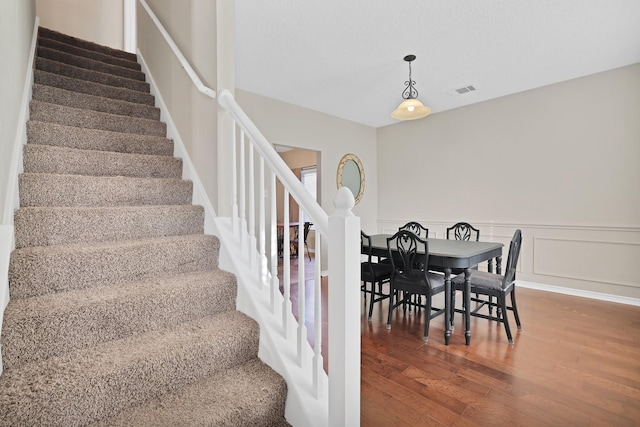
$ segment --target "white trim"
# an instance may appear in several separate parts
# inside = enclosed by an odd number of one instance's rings
[[[13,222],[14,212],[19,206],[18,175],[23,171],[22,158],[22,147],[26,142],[26,122],[29,116],[29,102],[32,96],[33,74],[39,22],[39,17],[35,16],[33,32],[23,89],[23,93],[17,125],[16,133],[9,170],[4,209],[0,226],[0,331],[2,327],[2,323],[5,309],[9,302],[9,284],[8,275],[11,252],[15,249],[15,238]],[[0,345],[0,376],[3,370],[2,365],[1,342]]]
[[[627,305],[640,306],[640,299],[596,292],[577,289],[542,284],[517,280],[517,285],[526,288],[567,295],[587,298],[610,302],[625,304]]]
[[[20,113],[17,122],[17,126],[11,160],[9,167],[8,181],[6,190],[4,209],[2,220],[2,225],[12,225],[14,212],[19,206],[18,181],[18,175],[23,172],[22,157],[22,148],[26,141],[26,125],[29,115],[29,104],[32,95],[33,73],[39,23],[39,17],[35,17],[30,53],[24,82],[22,99],[20,107]]]
[[[124,0],[124,44],[124,50],[131,53],[135,53],[136,51],[137,37],[136,0]]]
[[[487,228],[494,227],[519,228],[542,229],[549,229],[603,231],[624,232],[631,232],[640,233],[640,227],[636,226],[620,226],[598,225],[578,225],[556,224],[532,223],[528,224],[524,223],[492,222],[487,222],[477,221],[472,218],[465,218],[464,221],[471,223],[477,228],[482,226]],[[423,219],[383,219],[378,219],[379,228],[385,224],[389,224],[395,227],[399,224],[403,224],[409,221],[417,221],[421,223],[426,223],[448,227],[452,225],[455,221],[438,221]]]

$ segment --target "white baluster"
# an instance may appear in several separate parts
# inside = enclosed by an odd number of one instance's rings
[[[314,295],[314,346],[313,369],[313,386],[316,398],[320,398],[323,394],[322,383],[322,379],[324,376],[324,372],[322,352],[322,301],[321,276],[321,263],[320,234],[316,230],[315,235],[315,258],[314,256],[315,266]]]
[[[238,236],[237,235],[239,229],[238,224],[238,215],[237,186],[237,150],[236,131],[237,125],[235,121],[232,128],[232,195],[232,205],[231,209],[232,213],[232,228],[234,236]]]
[[[266,245],[266,235],[265,231],[266,227],[266,216],[265,199],[266,197],[264,169],[264,158],[259,155],[259,183],[258,187],[259,207],[258,234],[260,259],[259,260],[259,265],[260,283],[265,285],[267,278],[267,273],[266,275],[267,268]]]
[[[283,210],[284,214],[283,235],[283,265],[284,287],[284,295],[282,315],[283,333],[286,339],[288,337],[288,319],[291,312],[290,287],[290,234],[289,229],[290,225],[289,212],[289,192],[285,187],[284,192],[284,205]]]
[[[297,336],[298,340],[297,345],[298,365],[303,366],[305,351],[304,351],[307,346],[306,312],[305,301],[305,293],[306,289],[305,282],[305,267],[304,244],[304,229],[300,226],[303,224],[304,214],[303,209],[299,206],[297,236],[298,234],[298,246],[297,250],[298,264],[298,332]]]
[[[252,270],[257,271],[256,255],[257,249],[255,229],[255,176],[254,153],[253,144],[248,144],[249,154],[249,182],[248,186],[249,190],[249,194],[248,198],[249,204],[248,211],[249,221],[248,225],[249,233],[249,245],[250,263]]]
[[[238,235],[241,250],[246,251],[247,247],[245,240],[247,227],[246,218],[246,184],[245,180],[246,170],[245,143],[245,134],[242,129],[240,132],[240,142],[239,167],[240,171],[239,176],[240,183],[239,184],[239,199],[240,221],[240,229]]]
[[[276,296],[279,291],[278,265],[277,230],[277,217],[276,184],[276,174],[271,170],[270,173],[270,205],[271,209],[270,212],[271,230],[270,234],[271,248],[270,257],[271,255],[271,275],[270,304],[271,310],[275,315],[276,307]]]

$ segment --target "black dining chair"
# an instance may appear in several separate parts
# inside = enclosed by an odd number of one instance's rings
[[[432,296],[444,291],[444,279],[442,275],[428,271],[428,241],[407,230],[401,230],[387,239],[387,247],[392,267],[390,286],[390,296],[387,329],[391,329],[392,314],[394,309],[400,306],[413,305],[417,307],[422,307],[422,298],[413,301],[412,295],[425,296],[427,301],[424,306],[425,318],[425,324],[423,340],[428,341],[429,324],[432,318],[444,313],[446,309],[432,309]],[[400,300],[400,290],[403,294]]]
[[[399,226],[399,231],[405,230],[411,232],[417,236],[427,240],[429,231],[426,227],[422,226],[419,222],[411,221],[400,227]]]
[[[305,248],[310,261],[311,261],[311,257],[307,242],[308,235],[312,224],[311,222],[304,222],[303,231],[304,246]],[[294,246],[297,256],[297,251],[299,240],[299,231],[300,230],[296,229],[296,234],[292,241],[292,245]]]
[[[365,297],[365,304],[368,293],[370,296],[368,316],[368,320],[372,320],[372,315],[374,304],[385,299],[389,298],[389,294],[383,293],[383,284],[389,282],[391,276],[392,264],[372,262],[372,249],[370,236],[361,231],[361,253],[366,256],[366,261],[361,261],[361,281],[363,282],[361,289]],[[371,289],[367,288],[367,283],[371,283]],[[376,284],[378,288],[376,289]]]
[[[472,270],[470,276],[471,293],[480,295],[470,300],[480,304],[470,313],[473,316],[503,323],[505,328],[509,344],[514,344],[508,318],[507,311],[513,312],[518,330],[522,328],[517,309],[515,291],[516,269],[521,247],[522,238],[520,230],[516,230],[511,241],[504,275]],[[463,273],[452,279],[452,289],[459,290],[464,290],[465,277]],[[484,306],[496,309],[496,315],[479,313]],[[511,305],[507,306],[506,298],[510,294]],[[479,296],[486,296],[486,300]],[[492,301],[495,296],[497,302]],[[461,312],[463,310],[455,310]]]
[[[409,231],[419,237],[426,239],[428,239],[429,229],[424,226],[418,222],[414,221],[410,221],[397,229],[400,231],[404,230]],[[414,301],[416,304],[421,305],[422,299],[420,295],[415,295],[416,301]],[[409,305],[409,310],[411,310],[412,305]]]
[[[448,240],[475,241],[479,241],[480,231],[467,222],[459,222],[446,229],[446,237]],[[455,306],[456,291],[452,286],[452,294],[451,298],[452,304],[452,311],[451,315],[452,323],[453,325],[453,310]],[[453,268],[450,274],[456,275],[464,273],[464,269]],[[479,266],[475,265],[471,269],[477,270]],[[489,306],[490,314],[492,310],[491,306]],[[436,271],[442,271],[440,268]]]
[[[461,240],[468,241],[472,240],[479,241],[479,237],[480,233],[479,229],[474,228],[472,225],[466,222],[458,222],[451,227],[447,228],[446,233],[446,238],[449,239]]]

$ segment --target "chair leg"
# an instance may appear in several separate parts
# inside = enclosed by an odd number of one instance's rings
[[[503,324],[504,324],[509,344],[513,344],[513,340],[509,323],[508,318],[506,304],[506,295],[502,294],[499,298],[501,317]]]
[[[386,328],[389,330],[391,329],[392,311],[393,311],[394,301],[394,295],[397,300],[397,294],[394,290],[392,286],[390,286],[390,291],[388,317]]]
[[[454,324],[455,306],[456,290],[452,284],[451,297],[450,318],[450,327],[453,331],[454,327]],[[463,302],[464,304],[464,299]]]
[[[511,291],[511,299],[512,309],[516,322],[518,330],[522,329],[521,324],[518,313],[516,301],[515,290],[515,286]]]
[[[426,296],[425,315],[425,327],[423,340],[424,342],[428,342],[428,337],[430,322],[431,314],[432,298],[431,294],[430,294]]]
[[[372,314],[374,303],[376,293],[375,292],[375,282],[372,282],[371,292],[370,299],[370,303],[368,317],[369,322],[372,318]]]

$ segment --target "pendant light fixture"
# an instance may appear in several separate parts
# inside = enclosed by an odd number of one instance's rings
[[[405,82],[406,87],[402,94],[402,98],[405,99],[391,114],[394,119],[401,120],[413,120],[425,117],[431,113],[431,109],[423,105],[417,98],[418,92],[414,86],[416,82],[412,80],[411,69],[411,62],[416,59],[416,55],[408,55],[403,58],[409,63],[409,80]]]

